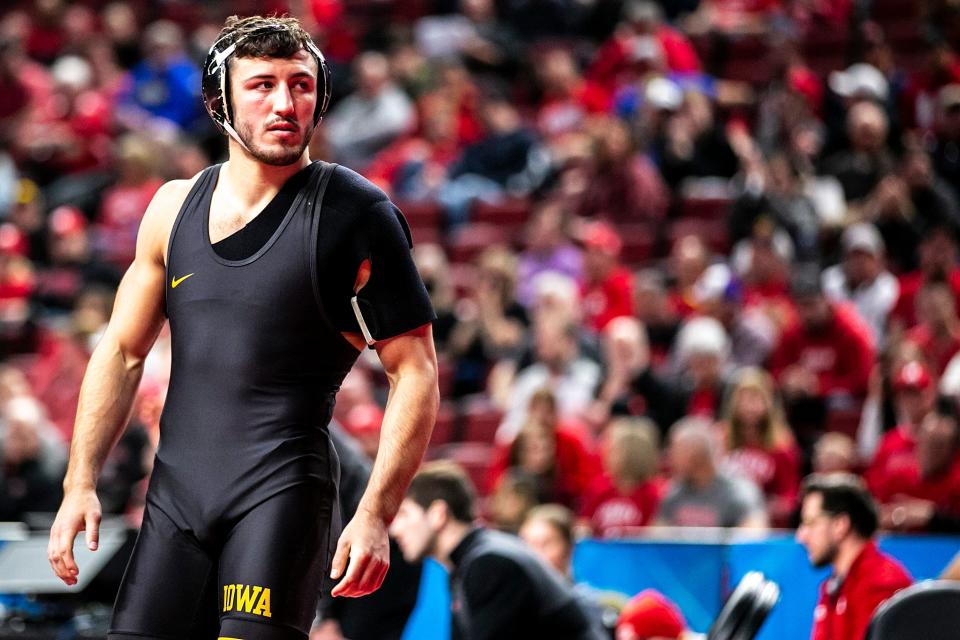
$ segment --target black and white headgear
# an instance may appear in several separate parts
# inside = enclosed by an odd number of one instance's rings
[[[288,27],[281,23],[276,22],[267,24],[234,38],[231,34],[220,38],[211,46],[203,69],[202,86],[202,97],[207,111],[220,131],[233,137],[242,147],[247,148],[234,128],[231,110],[228,63],[242,42],[252,37],[258,37],[272,33],[288,31]],[[330,72],[322,53],[309,36],[305,37],[304,48],[315,57],[318,66],[317,89],[317,100],[314,116],[314,125],[318,123],[326,111],[329,104],[331,92]]]

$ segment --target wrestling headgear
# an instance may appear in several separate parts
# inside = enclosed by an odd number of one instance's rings
[[[241,146],[246,147],[234,128],[231,110],[228,62],[235,53],[238,46],[245,40],[277,32],[287,31],[288,27],[280,23],[269,23],[238,36],[231,34],[221,37],[211,46],[203,69],[202,88],[202,97],[207,111],[220,131],[233,137]],[[315,57],[318,66],[317,89],[317,100],[314,116],[314,124],[318,123],[324,114],[329,104],[331,92],[330,71],[320,50],[309,37],[305,36],[303,47]]]

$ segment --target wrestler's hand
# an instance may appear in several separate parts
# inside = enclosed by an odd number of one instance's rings
[[[389,541],[386,527],[382,519],[367,511],[360,509],[346,527],[340,537],[332,565],[331,578],[335,580],[344,577],[331,592],[332,596],[360,597],[376,591],[380,587],[389,568]]]
[[[71,586],[76,584],[79,571],[73,556],[73,546],[76,535],[81,531],[86,531],[86,546],[93,551],[98,548],[99,529],[101,518],[101,506],[95,490],[96,489],[76,489],[66,492],[62,503],[51,529],[48,547],[48,559],[56,575],[66,584]]]

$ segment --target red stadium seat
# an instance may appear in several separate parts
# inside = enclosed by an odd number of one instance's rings
[[[679,204],[679,216],[682,218],[692,218],[710,220],[722,220],[726,218],[731,204],[731,200],[724,198],[703,198],[692,197],[682,199]]]
[[[396,203],[398,207],[402,212],[410,227],[425,227],[440,228],[443,220],[443,211],[440,205],[434,202],[401,202]]]
[[[714,252],[726,254],[730,250],[729,234],[725,221],[713,220],[703,220],[692,218],[682,218],[673,222],[668,231],[668,246],[672,246],[680,238],[691,235],[700,237]]]
[[[529,217],[531,209],[531,202],[525,199],[510,199],[494,204],[488,203],[478,199],[473,202],[470,217],[471,222],[496,225],[515,228],[523,225]]]
[[[623,244],[621,258],[624,263],[631,266],[638,266],[646,263],[654,258],[657,236],[657,229],[655,225],[638,223],[618,224],[618,228]]]
[[[503,417],[503,412],[485,400],[476,400],[469,403],[463,414],[464,440],[470,442],[493,443],[495,434]]]
[[[827,414],[825,427],[827,432],[837,432],[845,434],[856,440],[862,413],[861,407],[850,407],[852,408],[834,409],[829,410]]]
[[[430,447],[444,445],[453,441],[455,418],[455,412],[452,405],[446,401],[441,401],[439,409],[430,442]]]
[[[448,460],[461,466],[466,472],[474,484],[479,494],[484,495],[487,491],[490,484],[490,473],[493,466],[495,455],[495,449],[493,445],[475,442],[467,442],[465,443],[453,443],[442,446],[432,447],[428,452],[428,459],[433,460]]]
[[[509,235],[507,230],[496,225],[475,223],[470,223],[459,228],[455,231],[448,245],[448,257],[452,263],[466,263],[470,262],[487,247],[495,245],[508,243]]]

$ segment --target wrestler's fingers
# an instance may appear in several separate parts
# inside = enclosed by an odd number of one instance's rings
[[[98,548],[99,534],[99,528],[101,520],[101,514],[96,511],[91,511],[86,514],[85,523],[86,541],[88,549],[95,550]]]
[[[371,560],[370,554],[366,553],[359,553],[350,558],[349,564],[344,577],[338,585],[331,591],[331,595],[336,596],[356,597],[357,595],[361,595],[358,590],[359,581],[365,571]]]
[[[379,558],[372,557],[358,583],[358,587],[359,595],[366,595],[375,591],[380,587],[389,565]]]
[[[350,543],[341,537],[338,543],[336,551],[332,563],[330,577],[335,580],[341,577],[345,571],[351,548]]]

